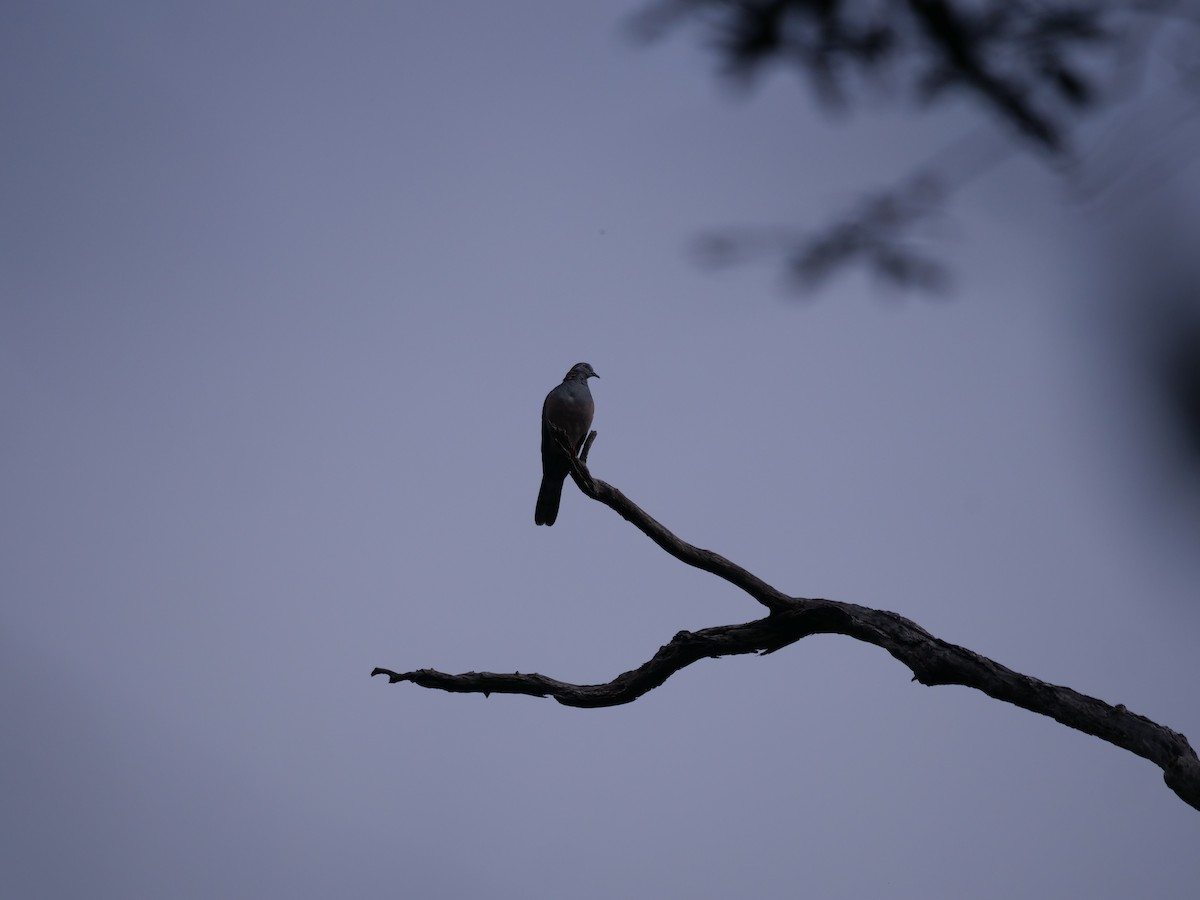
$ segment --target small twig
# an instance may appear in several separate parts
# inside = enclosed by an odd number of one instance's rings
[[[579,454],[579,459],[586,464],[591,447],[598,435],[598,431],[592,430],[588,435]]]

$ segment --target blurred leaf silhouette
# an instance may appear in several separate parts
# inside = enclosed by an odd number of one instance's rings
[[[981,121],[977,130],[936,154],[895,184],[868,189],[853,203],[815,228],[745,227],[712,230],[694,242],[695,255],[707,265],[728,265],[766,257],[782,261],[789,286],[806,295],[847,269],[866,270],[888,286],[927,294],[946,293],[951,268],[930,253],[921,231],[960,189],[1005,159],[1026,152],[1050,166],[1099,231],[1122,230],[1153,250],[1097,259],[1098,278],[1123,282],[1124,295],[1117,298],[1138,323],[1117,336],[1138,361],[1145,403],[1163,410],[1188,482],[1200,485],[1200,270],[1186,238],[1200,227],[1200,213],[1185,175],[1200,161],[1200,5],[1199,0],[1110,0],[1106,2],[1036,0],[655,0],[631,20],[634,35],[649,42],[688,25],[703,30],[725,76],[748,86],[771,67],[795,70],[825,108],[852,109],[873,91],[888,104],[923,108],[960,97]],[[1154,459],[1149,470],[1171,468]]]
[[[1113,41],[1113,14],[1117,6],[994,0],[986,3],[945,0],[911,0],[884,2],[865,0],[660,0],[634,19],[633,32],[646,39],[655,38],[687,19],[702,19],[727,75],[748,80],[773,63],[793,64],[807,75],[817,96],[826,103],[840,105],[848,100],[847,84],[857,76],[875,80],[895,76],[908,84],[912,97],[925,103],[938,100],[958,89],[969,93],[1040,148],[1056,154],[1065,150],[1065,108],[1085,108],[1096,98],[1096,87],[1080,61],[1087,51]]]
[[[925,255],[917,248],[912,233],[914,227],[938,209],[943,190],[942,183],[936,176],[923,174],[896,188],[865,196],[858,207],[817,234],[806,239],[786,232],[768,232],[750,229],[733,229],[711,232],[696,241],[694,250],[703,263],[718,266],[739,262],[751,255],[784,253],[791,282],[803,289],[815,287],[840,269],[855,264],[863,266],[883,281],[901,287],[942,293],[948,285],[948,270],[940,262]]]
[[[918,251],[911,233],[961,186],[998,161],[997,145],[1010,155],[1024,148],[1065,172],[1077,162],[1071,134],[1077,125],[1139,79],[1157,34],[1168,26],[1200,26],[1200,12],[1183,0],[1115,0],[1107,3],[1035,2],[1028,0],[659,0],[642,10],[631,22],[631,32],[641,40],[655,40],[674,29],[697,22],[706,33],[725,76],[747,84],[773,65],[800,70],[818,100],[828,107],[847,109],[871,84],[919,107],[961,96],[1019,140],[975,149],[978,159],[934,159],[898,185],[877,190],[823,228],[785,240],[754,229],[726,230],[705,236],[696,247],[705,262],[724,264],[773,252],[782,256],[793,286],[811,289],[846,267],[862,265],[895,286],[938,292],[947,286],[947,266]]]

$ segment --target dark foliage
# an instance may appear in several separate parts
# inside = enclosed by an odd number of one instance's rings
[[[896,184],[870,188],[847,209],[810,230],[748,227],[713,230],[694,244],[705,263],[723,265],[763,256],[782,259],[789,284],[806,294],[846,269],[865,270],[889,286],[932,293],[946,289],[950,269],[929,251],[922,230],[958,189],[1012,154],[1029,150],[1055,168],[1111,225],[1157,193],[1174,194],[1169,205],[1196,214],[1179,190],[1176,175],[1200,159],[1197,132],[1186,126],[1200,108],[1200,0],[655,0],[633,20],[634,32],[646,40],[690,24],[703,29],[725,75],[748,84],[771,67],[798,70],[821,103],[847,110],[872,89],[890,101],[925,106],[958,96],[994,127],[947,148]],[[1159,398],[1173,415],[1178,439],[1200,471],[1200,302],[1195,279],[1184,279],[1187,290],[1172,290],[1173,305],[1189,324],[1170,331],[1148,351]],[[1081,149],[1080,128],[1087,119],[1101,120],[1121,137],[1100,150]],[[1156,296],[1162,287],[1156,274],[1131,296]],[[1156,88],[1146,89],[1146,73],[1153,62],[1162,70]],[[1109,101],[1130,101],[1122,128]],[[1188,248],[1178,255],[1189,264],[1194,254]]]
[[[919,175],[899,187],[865,196],[857,207],[816,234],[807,237],[750,229],[731,229],[707,234],[697,241],[695,250],[703,263],[720,266],[740,261],[754,254],[782,253],[786,260],[789,279],[803,290],[815,287],[835,272],[852,265],[860,265],[887,284],[939,293],[948,285],[947,267],[921,250],[912,230],[939,208],[944,187],[941,179],[932,173]]]
[[[817,95],[826,102],[840,104],[848,101],[848,85],[856,79],[874,81],[899,77],[914,100],[933,101],[957,90],[965,91],[1039,147],[1055,154],[1065,151],[1068,111],[1089,106],[1097,97],[1097,87],[1084,64],[1088,51],[1112,42],[1120,6],[1091,3],[939,0],[699,0],[659,0],[636,20],[635,29],[650,38],[681,22],[696,19],[704,21],[726,73],[748,79],[774,63],[795,66],[807,75]]]
[[[1122,92],[1139,78],[1155,33],[1168,25],[1200,25],[1200,12],[1190,0],[1112,0],[1108,2],[1009,0],[657,0],[634,19],[633,32],[647,40],[693,22],[702,26],[726,76],[748,82],[772,66],[801,71],[818,99],[830,107],[847,108],[871,88],[920,107],[960,96],[1019,140],[979,150],[976,159],[933,159],[899,185],[880,188],[815,232],[788,236],[743,229],[712,233],[697,244],[707,262],[726,263],[770,252],[782,255],[792,284],[806,290],[847,268],[860,265],[894,286],[931,291],[947,285],[947,268],[920,250],[912,232],[960,186],[997,161],[996,146],[1011,154],[1024,146],[1065,171],[1076,161],[1071,138],[1081,120],[1102,110],[1102,100]]]

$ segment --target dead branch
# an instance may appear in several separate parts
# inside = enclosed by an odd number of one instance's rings
[[[567,706],[593,708],[627,704],[662,684],[673,674],[699,660],[739,654],[771,653],[813,634],[841,634],[880,647],[912,671],[914,680],[926,685],[959,685],[974,688],[990,697],[1050,717],[1064,725],[1100,738],[1152,762],[1163,770],[1165,783],[1185,802],[1200,811],[1200,759],[1183,735],[1134,713],[1063,686],[1050,684],[1014,671],[968,649],[940,640],[910,620],[893,612],[819,598],[789,597],[720,555],[682,541],[611,485],[592,477],[583,458],[568,454],[572,462],[572,478],[584,494],[610,507],[679,561],[712,573],[741,588],[771,612],[767,617],[746,623],[679,632],[648,661],[602,685],[576,685],[533,673],[467,673],[454,675],[427,668],[403,673],[376,667],[371,674],[388,676],[389,683],[408,682],[428,688],[467,693],[503,693],[550,697]],[[585,442],[585,455],[595,437],[594,431]]]

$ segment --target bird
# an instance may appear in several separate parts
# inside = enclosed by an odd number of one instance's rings
[[[591,425],[594,413],[594,402],[586,379],[598,376],[590,364],[582,362],[571,367],[560,384],[548,393],[543,404],[541,424],[541,449],[543,474],[535,510],[535,524],[551,526],[556,522],[563,484],[570,470],[570,464],[551,427],[556,427],[564,432],[574,454],[580,453]]]

